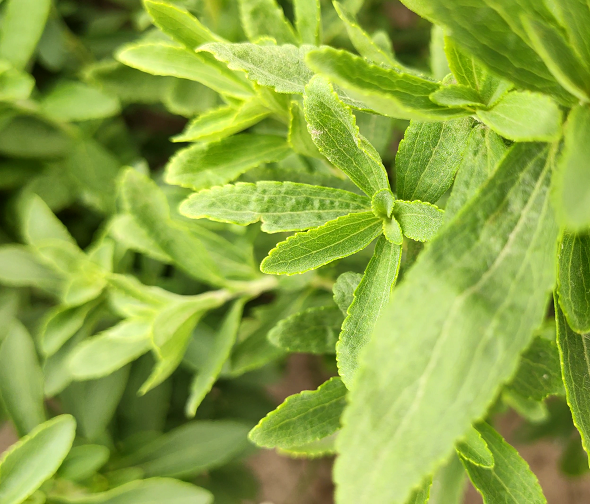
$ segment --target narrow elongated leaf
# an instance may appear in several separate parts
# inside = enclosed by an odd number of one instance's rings
[[[587,364],[590,360],[590,334],[577,334],[570,328],[564,314],[559,305],[559,301],[556,297],[555,304],[557,327],[557,341],[560,357],[563,380],[565,387],[567,401],[571,411],[574,423],[580,433],[584,449],[590,457],[590,401],[584,385],[590,380],[590,368]]]
[[[580,105],[573,108],[569,115],[564,132],[564,146],[559,164],[559,169],[557,173],[556,194],[556,204],[559,216],[564,224],[573,229],[582,229],[590,225],[590,143],[586,141],[590,134],[590,105]]]
[[[590,26],[590,5],[586,2],[575,0],[563,0],[559,2],[555,2],[555,6],[564,22],[563,25],[568,35],[568,41],[576,50],[581,57],[586,66],[590,69],[590,42],[588,38],[588,26]]]
[[[560,139],[562,116],[558,105],[549,97],[538,94],[526,92],[512,92],[505,95],[491,110],[478,110],[477,115],[486,125],[500,135],[510,140],[523,142],[532,141],[542,141],[551,142]]]
[[[0,246],[0,283],[6,285],[18,287],[29,286],[49,291],[54,294],[58,294],[62,289],[64,278],[59,272],[54,270],[28,248],[24,246],[15,244],[9,244]]]
[[[330,84],[325,79],[315,76],[305,88],[304,109],[309,131],[314,142],[318,148],[334,165],[340,169],[362,190],[369,196],[382,189],[389,189],[389,184],[385,170],[378,154],[370,144],[361,136],[352,111],[340,100]]]
[[[79,82],[61,82],[55,87],[42,99],[41,104],[42,110],[48,115],[60,121],[82,121],[110,117],[119,113],[120,109],[119,101],[114,97],[107,94],[98,89]]]
[[[428,241],[434,237],[443,222],[444,212],[434,205],[418,201],[407,202],[401,200],[397,200],[393,209],[393,214],[400,225],[405,236],[417,241]]]
[[[340,456],[335,471],[339,497],[343,504],[383,501],[394,504],[404,502],[412,488],[448,456],[453,444],[467,429],[473,420],[482,416],[496,396],[500,386],[514,374],[522,351],[528,346],[534,331],[545,315],[547,297],[554,284],[557,228],[548,198],[549,183],[553,154],[547,145],[522,143],[514,146],[493,175],[461,213],[464,218],[451,221],[420,256],[392,297],[365,352],[357,380],[364,385],[352,389],[351,406],[345,413],[343,430],[338,440]],[[412,453],[414,464],[407,465],[407,453]]]
[[[429,95],[438,90],[440,85],[432,81],[393,69],[389,69],[371,64],[363,59],[348,52],[327,47],[311,51],[306,55],[306,61],[311,69],[327,78],[348,92],[352,98],[359,100],[380,113],[392,117],[403,119],[434,120],[443,120],[468,115],[466,111],[455,108],[441,107],[430,100]]]
[[[471,119],[461,119],[454,121],[428,123],[420,122],[412,122],[406,130],[404,138],[400,144],[396,158],[396,188],[397,196],[403,200],[420,200],[426,202],[435,203],[448,189],[451,185],[455,174],[462,160],[462,155],[466,148],[473,123]]]
[[[517,451],[504,440],[500,434],[487,424],[481,423],[477,428],[492,454],[495,462],[492,469],[474,464],[463,458],[464,465],[473,484],[483,497],[484,503],[488,504],[499,502],[510,504],[519,504],[525,502],[533,504],[543,504],[547,502],[537,479],[530,469],[525,460],[521,458]]]
[[[0,33],[0,58],[8,61],[18,69],[23,69],[30,60],[41,37],[51,8],[51,0],[7,0],[2,21],[2,29]]]
[[[320,0],[294,0],[295,25],[300,38],[303,44],[307,44],[319,46],[320,42],[321,21]]]
[[[291,151],[286,140],[282,137],[271,135],[242,134],[233,136],[211,144],[198,144],[180,151],[171,159],[166,168],[166,182],[170,184],[179,185],[197,190],[225,184],[235,179],[245,172],[264,163],[280,161]]]
[[[213,386],[224,364],[229,358],[231,351],[236,339],[246,299],[241,299],[234,302],[225,317],[217,334],[212,348],[208,355],[205,365],[198,373],[193,380],[191,385],[189,398],[186,405],[186,413],[188,417],[194,417],[198,407]]]
[[[335,433],[340,427],[340,417],[345,406],[346,388],[339,377],[333,377],[314,391],[304,391],[289,397],[275,410],[269,413],[249,434],[249,439],[259,446],[270,448],[277,447],[287,449],[316,441]]]
[[[69,415],[60,415],[40,425],[29,434],[5,452],[0,462],[0,501],[4,504],[20,504],[30,496],[47,480],[53,476],[68,453],[73,443],[76,427],[76,421]]]
[[[568,232],[564,232],[559,250],[559,266],[558,283],[559,301],[568,321],[569,326],[580,334],[590,332],[590,291],[587,286],[590,282],[590,234],[576,234]]]
[[[336,307],[314,307],[298,313],[283,320],[269,332],[268,338],[271,343],[289,352],[299,352],[317,354],[335,354],[335,347],[344,318],[340,309]]]
[[[286,182],[263,182],[253,184],[243,183],[212,188],[190,196],[180,207],[181,214],[191,218],[206,218],[217,221],[245,225],[261,221],[263,231],[270,233],[285,231],[301,231],[322,225],[331,220],[356,212],[365,211],[371,206],[368,198],[344,190]]]
[[[262,262],[261,269],[266,274],[286,274],[290,275],[304,272],[318,268],[333,261],[353,254],[363,249],[382,233],[382,221],[371,212],[359,212],[335,219],[322,226],[303,233],[298,233],[277,245]]]
[[[121,62],[131,67],[153,75],[178,77],[199,82],[220,93],[244,99],[252,96],[253,92],[251,85],[238,74],[233,72],[207,54],[198,54],[185,48],[163,43],[141,43],[125,47],[116,54],[116,58]]]
[[[297,38],[290,23],[285,17],[283,12],[275,0],[239,0],[240,14],[243,28],[250,41],[255,42],[262,37],[270,37],[274,39],[280,44],[297,44]]]
[[[467,432],[466,436],[462,440],[458,442],[456,448],[457,452],[462,458],[467,460],[471,464],[489,469],[494,466],[494,458],[486,443],[479,432],[474,427],[470,427]]]
[[[361,349],[365,347],[374,332],[375,325],[384,307],[387,303],[398,274],[401,260],[401,247],[390,242],[383,237],[377,242],[373,256],[366,269],[362,279],[354,293],[354,298],[347,311],[347,316],[342,326],[342,330],[336,348],[339,373],[347,387],[351,387],[359,364],[358,360]]]
[[[23,325],[14,319],[11,324],[7,334],[0,346],[0,394],[4,407],[20,436],[26,435],[45,420],[43,385],[43,374],[37,356],[33,340]],[[1,482],[2,477],[0,474],[0,496],[2,486]]]

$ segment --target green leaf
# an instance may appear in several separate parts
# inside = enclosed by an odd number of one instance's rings
[[[376,502],[401,503],[408,497],[410,490],[448,456],[455,441],[463,435],[473,420],[482,417],[498,394],[500,386],[515,373],[521,352],[528,346],[534,330],[545,316],[547,297],[554,284],[557,229],[548,196],[553,154],[549,145],[521,143],[512,148],[494,174],[461,213],[465,218],[452,220],[427,247],[396,289],[365,351],[356,380],[364,386],[352,388],[350,406],[345,413],[342,432],[338,441],[340,455],[335,470],[339,498],[343,504]],[[410,452],[414,463],[406,464]]]
[[[23,237],[26,242],[34,247],[39,247],[44,241],[61,241],[75,245],[76,243],[64,224],[59,220],[44,201],[38,196],[34,194],[22,201],[20,209],[20,221]]]
[[[176,428],[139,448],[134,452],[116,462],[113,467],[119,468],[137,466],[143,470],[146,477],[159,476],[166,476],[178,478],[189,478],[203,472],[225,464],[229,461],[242,453],[248,446],[247,435],[249,428],[243,424],[228,420],[216,421],[194,421]]]
[[[565,126],[564,137],[564,145],[558,165],[555,196],[557,211],[562,223],[573,229],[585,229],[590,223],[590,144],[587,140],[590,134],[590,106],[579,105],[571,110]]]
[[[210,42],[222,42],[223,39],[208,29],[194,16],[184,9],[178,6],[163,2],[151,0],[144,0],[144,5],[147,12],[151,17],[156,25],[166,34],[176,41],[184,45],[189,49],[193,50],[203,44]]]
[[[116,487],[108,491],[79,496],[52,496],[52,500],[60,504],[131,504],[135,503],[148,504],[158,504],[162,502],[169,504],[212,504],[213,496],[209,491],[191,484],[171,478],[150,478],[142,480],[132,481]]]
[[[494,458],[486,443],[479,432],[473,427],[469,427],[466,435],[462,440],[457,443],[456,448],[457,452],[461,457],[462,459],[466,460],[471,464],[489,469],[494,467]]]
[[[445,40],[444,31],[439,25],[433,25],[431,29],[430,50],[430,65],[431,73],[436,81],[442,81],[451,71],[449,67],[448,59],[445,53]]]
[[[437,471],[433,477],[433,483],[431,488],[429,504],[462,504],[465,491],[466,481],[465,471],[459,457],[452,453],[451,457],[447,463]]]
[[[297,153],[316,158],[322,158],[321,154],[314,143],[312,138],[307,128],[307,124],[303,110],[299,103],[293,100],[290,105],[290,115],[288,139],[290,145],[293,149]]]
[[[566,392],[566,398],[572,414],[574,424],[580,433],[584,449],[590,456],[590,402],[584,384],[590,380],[590,368],[588,364],[590,359],[589,344],[590,334],[578,334],[570,328],[560,306],[558,297],[555,298],[555,306],[557,325],[557,342],[559,350],[563,380]]]
[[[261,38],[270,37],[274,39],[278,44],[297,44],[298,41],[290,22],[286,19],[282,10],[275,0],[239,0],[240,16],[242,25],[247,36],[250,41],[255,42]]]
[[[373,256],[366,269],[362,279],[354,291],[354,298],[347,311],[347,316],[342,326],[342,330],[336,348],[339,373],[346,385],[350,388],[357,370],[359,362],[359,354],[371,338],[377,321],[384,307],[387,303],[392,289],[396,281],[401,260],[401,247],[391,243],[383,237],[377,242]]]
[[[478,190],[492,174],[508,149],[502,139],[495,133],[485,126],[480,124],[475,126],[469,135],[457,172],[451,194],[445,206],[444,220],[448,221],[457,214],[462,207],[475,195]]]
[[[303,44],[307,44],[319,46],[320,44],[321,21],[320,0],[294,0],[293,4],[295,16],[295,25],[300,38]]]
[[[243,173],[264,163],[280,161],[289,154],[290,148],[285,138],[278,136],[245,134],[235,135],[210,144],[198,144],[178,152],[170,161],[166,167],[166,183],[190,188],[197,191],[203,189],[225,184],[237,178]]]
[[[383,219],[383,234],[386,239],[393,244],[401,246],[403,243],[403,234],[402,229],[398,221],[394,217],[387,219]]]
[[[547,421],[549,414],[547,406],[541,401],[537,401],[523,396],[514,390],[508,388],[502,391],[501,397],[503,404],[512,409],[521,417],[532,423],[541,423]]]
[[[67,122],[72,121],[83,121],[95,119],[100,119],[117,115],[120,111],[120,106],[118,100],[98,89],[79,82],[71,81],[61,81],[46,95],[41,99],[41,107],[44,113],[54,118],[59,121]]]
[[[520,504],[524,502],[534,504],[543,504],[547,502],[537,479],[530,469],[525,460],[521,458],[517,451],[511,446],[488,424],[482,423],[477,428],[492,454],[495,462],[494,467],[490,469],[473,464],[467,460],[463,459],[463,463],[474,486],[482,496],[485,504],[500,502],[512,504]]]
[[[278,408],[271,412],[250,432],[249,437],[256,445],[268,448],[280,448],[287,449],[316,441],[335,433],[340,427],[340,416],[345,406],[347,390],[339,377],[333,377],[314,391],[305,391],[288,397]]]
[[[434,205],[418,201],[409,201],[396,200],[393,210],[393,214],[400,225],[404,235],[414,240],[423,242],[428,241],[434,237],[443,223],[444,212]]]
[[[207,142],[217,141],[246,129],[256,124],[269,115],[271,111],[261,103],[260,99],[255,97],[238,106],[225,106],[210,110],[199,116],[189,123],[184,131],[179,135],[173,137],[173,142],[194,142],[198,141]]]
[[[246,183],[216,187],[191,195],[180,207],[181,214],[191,218],[206,218],[217,221],[245,225],[262,221],[262,231],[269,233],[304,230],[322,225],[336,218],[356,212],[366,211],[370,206],[368,198],[339,189],[287,182],[262,181],[254,184]]]
[[[57,472],[58,477],[72,481],[82,481],[94,475],[100,468],[106,464],[110,456],[110,451],[106,446],[89,444],[73,447]]]
[[[425,482],[420,485],[411,495],[406,504],[427,504],[429,501],[430,492],[432,484],[432,478],[428,477]]]
[[[118,214],[110,222],[109,229],[109,233],[118,243],[130,249],[137,251],[161,262],[170,263],[174,262],[170,256],[164,252],[157,242],[149,234],[137,221],[131,214]]]
[[[333,261],[353,254],[365,248],[382,233],[382,221],[371,212],[359,212],[335,219],[322,226],[310,230],[304,233],[298,233],[277,245],[262,262],[261,269],[265,274],[285,274],[289,275],[301,273],[318,268]]]
[[[335,354],[335,347],[344,318],[340,309],[331,307],[314,307],[295,314],[283,320],[268,333],[268,338],[271,343],[289,352],[297,352],[317,354]]]
[[[395,199],[390,189],[381,189],[374,194],[371,200],[371,208],[376,217],[380,218],[385,219],[391,218],[395,202]]]
[[[347,9],[345,5],[335,1],[333,4],[338,15],[345,25],[346,30],[353,45],[360,55],[374,63],[392,67],[401,67],[386,51],[383,51],[359,25],[355,15]]]
[[[116,54],[116,58],[121,62],[131,67],[153,75],[176,77],[196,81],[220,93],[243,99],[251,97],[253,93],[251,85],[238,74],[234,73],[207,54],[195,53],[185,48],[161,42],[163,43],[142,43],[126,46]]]
[[[4,70],[0,69],[0,103],[5,101],[9,102],[27,99],[31,94],[35,86],[35,79],[27,73],[13,68],[8,68]]]
[[[277,454],[286,455],[292,458],[300,458],[311,459],[328,455],[336,455],[335,442],[338,432],[334,432],[336,433],[313,442],[298,446],[287,448],[289,449],[277,448],[276,450]]]
[[[399,147],[396,158],[396,188],[397,196],[403,200],[420,200],[426,202],[435,203],[448,189],[451,185],[456,172],[461,163],[463,153],[467,146],[473,123],[472,119],[461,119],[453,121],[428,123],[420,122],[411,122]]]
[[[0,395],[5,409],[21,437],[27,434],[45,421],[43,385],[44,378],[40,367],[33,340],[23,325],[18,320],[13,320],[6,336],[0,346]],[[0,475],[0,496],[2,493],[2,479]]]
[[[430,99],[435,103],[442,106],[453,107],[480,108],[485,108],[485,104],[482,101],[477,91],[469,87],[462,85],[453,84],[451,85],[444,86],[430,95]]]
[[[246,298],[242,298],[234,302],[225,317],[216,335],[213,346],[207,357],[204,367],[200,369],[194,378],[190,390],[190,394],[185,408],[185,412],[188,417],[194,417],[199,406],[207,394],[212,388],[220,373],[225,362],[229,359],[232,348],[236,340]]]
[[[354,293],[363,278],[363,275],[351,272],[345,272],[338,277],[333,287],[334,300],[344,315],[347,315],[347,311],[354,298]]]
[[[8,61],[18,69],[24,69],[33,55],[38,42],[43,32],[51,7],[51,0],[8,0],[4,9],[2,24],[2,30],[0,34],[0,58]]]
[[[579,234],[564,232],[559,249],[558,291],[560,304],[572,329],[581,334],[590,332],[590,293],[586,286],[590,281],[590,235],[586,233]]]
[[[148,320],[140,319],[128,319],[84,341],[75,348],[69,359],[69,368],[75,380],[84,380],[100,378],[109,375],[145,353],[151,348],[151,325]]]
[[[370,197],[376,192],[382,189],[389,189],[389,184],[386,172],[378,154],[360,134],[353,114],[350,108],[341,102],[331,85],[324,79],[320,77],[314,77],[305,88],[304,103],[304,109],[309,131],[313,140],[320,152],[326,156],[336,167],[340,169],[362,190]]]
[[[562,0],[554,3],[563,20],[563,26],[568,35],[568,40],[582,59],[588,69],[590,66],[590,42],[588,38],[588,26],[590,26],[590,7],[587,3],[576,0]]]
[[[308,52],[306,62],[310,68],[344,89],[353,98],[361,101],[381,114],[401,119],[414,119],[431,121],[450,119],[467,115],[467,111],[454,108],[441,107],[430,100],[429,96],[440,88],[439,84],[414,75],[370,64],[361,58],[348,52],[327,47]]]
[[[561,135],[561,129],[562,115],[558,105],[548,96],[527,92],[511,92],[506,95],[490,110],[478,110],[477,115],[487,126],[500,135],[510,140],[523,142],[536,141],[543,141],[550,142],[558,140]]]
[[[23,246],[14,244],[10,244],[0,246],[0,283],[11,286],[19,287],[30,286],[51,292],[57,294],[61,291],[63,284],[63,276],[49,267],[39,256],[33,253],[27,248]]]

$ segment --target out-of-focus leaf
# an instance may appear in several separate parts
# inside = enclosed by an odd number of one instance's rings
[[[107,447],[100,445],[90,445],[82,445],[72,448],[68,455],[60,467],[57,474],[59,478],[75,481],[82,481],[90,477],[98,471],[108,460],[110,456],[110,452]]]
[[[292,27],[290,22],[286,19],[282,10],[275,0],[239,0],[240,14],[243,28],[250,41],[255,42],[262,37],[270,37],[280,44],[293,44],[297,43],[297,38]]]

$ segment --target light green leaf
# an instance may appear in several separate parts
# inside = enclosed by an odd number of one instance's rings
[[[19,287],[30,286],[58,294],[62,289],[64,279],[62,275],[50,268],[40,257],[33,253],[26,247],[14,244],[10,244],[0,246],[0,283],[11,286]]]
[[[485,504],[492,504],[498,502],[510,504],[520,504],[524,502],[532,504],[543,504],[547,502],[536,477],[532,472],[525,460],[521,458],[517,451],[504,440],[500,434],[487,424],[481,423],[477,428],[492,454],[495,462],[492,469],[485,468],[463,459],[463,463],[474,486],[482,496]]]
[[[456,448],[457,452],[462,458],[467,460],[471,464],[488,469],[494,467],[494,458],[486,443],[479,432],[473,427],[469,427],[464,438],[457,443]]]
[[[137,503],[146,504],[159,504],[163,502],[170,504],[213,504],[213,496],[209,491],[191,484],[171,478],[151,478],[142,480],[132,481],[116,487],[108,491],[79,496],[51,496],[58,504],[133,504]]]
[[[428,123],[420,122],[411,122],[399,147],[396,158],[396,188],[397,196],[403,200],[420,200],[426,202],[435,203],[448,189],[451,185],[456,172],[461,163],[463,153],[467,146],[473,123],[472,119],[461,119],[453,121]]]
[[[175,429],[142,446],[134,452],[114,463],[114,468],[119,468],[136,466],[143,469],[146,477],[159,476],[166,476],[178,478],[189,478],[210,469],[223,465],[243,452],[248,446],[247,435],[249,428],[244,424],[228,420],[216,421],[193,421]]]
[[[393,504],[404,502],[413,487],[448,457],[454,443],[467,429],[473,420],[483,416],[499,391],[499,387],[515,373],[521,352],[528,346],[534,330],[545,316],[547,297],[554,284],[557,229],[548,195],[553,154],[548,145],[521,143],[511,149],[497,170],[461,213],[465,218],[452,220],[424,251],[396,289],[363,355],[356,380],[364,386],[351,388],[351,406],[345,413],[342,432],[338,440],[340,457],[336,463],[337,494],[342,504],[384,502]],[[407,464],[407,454],[412,453],[414,464]]]
[[[72,121],[83,121],[95,119],[100,119],[113,116],[120,112],[120,106],[117,99],[96,88],[92,87],[80,82],[70,81],[61,81],[46,95],[41,99],[41,107],[44,113],[54,118],[59,121],[67,122]]]
[[[561,0],[554,3],[563,20],[563,25],[568,35],[568,40],[580,56],[587,67],[590,67],[590,42],[588,38],[588,26],[590,26],[590,7],[587,2],[575,0]]]
[[[249,434],[249,439],[259,446],[269,448],[280,448],[287,449],[316,441],[335,433],[340,427],[340,416],[345,406],[347,390],[339,377],[333,377],[314,391],[306,391],[290,396],[276,409],[268,414]]]
[[[336,433],[313,442],[298,446],[287,448],[289,449],[277,448],[276,452],[281,455],[285,455],[292,458],[297,458],[312,459],[329,455],[336,455],[335,442],[338,432],[334,432]]]
[[[393,244],[401,246],[403,243],[403,234],[402,229],[399,223],[394,217],[390,217],[392,218],[383,219],[383,234],[386,239]]]
[[[33,55],[38,42],[43,32],[51,7],[51,0],[7,0],[2,20],[2,29],[0,33],[0,58],[9,61],[18,69],[24,69]]]
[[[242,298],[234,302],[228,311],[215,337],[215,340],[212,348],[208,355],[207,360],[203,368],[199,370],[197,374],[194,378],[190,388],[190,394],[185,409],[186,417],[194,417],[199,406],[207,394],[212,388],[220,373],[225,362],[229,359],[232,348],[236,340],[246,298]]]
[[[27,73],[13,68],[9,68],[5,70],[0,70],[0,102],[9,102],[28,99],[35,86],[35,81],[33,77]]]
[[[189,49],[194,50],[199,46],[208,42],[222,42],[223,39],[208,29],[194,16],[184,9],[178,6],[163,2],[151,0],[144,0],[144,5],[147,12],[151,17],[156,25],[166,34],[176,41],[184,45]]]
[[[218,94],[213,90],[198,82],[184,79],[180,79],[161,77],[170,80],[170,84],[165,91],[159,98],[167,109],[169,111],[174,114],[183,116],[187,118],[192,118],[207,111],[218,104]],[[225,98],[230,100],[230,96]]]
[[[565,386],[567,402],[571,410],[574,424],[580,433],[584,449],[590,456],[590,401],[585,386],[590,379],[590,368],[588,364],[590,357],[590,334],[579,334],[573,331],[569,326],[560,305],[558,297],[555,298],[555,305],[557,328],[557,341],[560,357],[563,381]]]
[[[368,198],[339,189],[286,182],[263,181],[255,184],[241,183],[214,188],[191,195],[180,207],[181,214],[191,218],[206,218],[217,221],[245,225],[262,221],[262,231],[269,233],[304,230],[322,225],[336,218],[356,212],[366,211],[370,206]]]
[[[48,206],[39,196],[33,194],[22,201],[20,209],[20,221],[24,240],[33,247],[37,247],[47,240],[63,241],[75,245],[76,243],[64,224],[58,219]]]
[[[573,108],[566,123],[564,134],[564,145],[558,165],[555,196],[557,211],[562,223],[573,229],[585,229],[590,223],[590,144],[587,140],[590,135],[590,106],[579,105]]]
[[[335,219],[322,226],[310,230],[304,233],[298,233],[277,245],[262,262],[261,269],[265,274],[286,274],[290,275],[304,272],[318,268],[333,261],[353,254],[365,248],[382,233],[382,221],[371,212],[359,212]]]
[[[448,59],[445,53],[445,40],[444,31],[439,25],[433,25],[431,29],[430,50],[430,65],[431,73],[435,80],[442,81],[451,71],[449,67]]]
[[[379,156],[365,139],[361,136],[351,109],[341,102],[331,85],[324,79],[320,77],[314,77],[305,88],[304,103],[305,116],[308,123],[308,129],[314,142],[320,151],[337,167],[347,174],[352,181],[370,197],[376,192],[382,189],[389,189],[389,184],[386,172]]]
[[[200,53],[198,54],[185,48],[162,42],[160,43],[142,43],[126,46],[116,54],[116,58],[121,62],[131,67],[153,75],[176,77],[196,81],[220,93],[243,99],[251,97],[253,93],[251,85],[238,74],[234,73],[209,55]]]
[[[560,304],[572,329],[581,334],[590,332],[590,292],[586,286],[590,283],[590,235],[586,233],[578,234],[564,232],[559,250],[558,292]]]
[[[334,300],[344,315],[347,315],[347,311],[354,298],[354,293],[363,278],[363,275],[351,272],[345,272],[338,277],[333,287],[333,296]]]
[[[68,453],[74,440],[76,427],[76,421],[69,415],[60,415],[40,425],[5,452],[0,462],[0,501],[4,504],[20,504],[30,496],[47,480],[53,476]]]
[[[379,217],[383,219],[389,219],[392,215],[395,202],[395,199],[390,189],[381,189],[374,194],[371,200],[371,208],[375,216]]]
[[[388,156],[393,134],[395,120],[391,118],[370,113],[355,111],[356,122],[360,131],[361,135],[367,139],[371,145],[373,145],[380,155],[384,156]]]
[[[558,140],[561,134],[562,115],[558,105],[549,97],[541,94],[526,92],[511,92],[506,95],[490,110],[478,110],[477,115],[487,126],[500,135],[510,140],[523,142],[534,141],[543,141],[550,142]]]
[[[344,89],[353,98],[361,101],[373,109],[384,115],[401,119],[414,119],[431,121],[451,119],[468,115],[468,112],[461,109],[441,107],[430,100],[429,96],[440,88],[439,84],[414,75],[370,64],[361,58],[348,52],[327,47],[311,51],[306,55],[306,62],[310,68]]]
[[[307,124],[303,110],[299,103],[296,101],[291,101],[290,108],[290,115],[288,139],[290,145],[293,149],[297,153],[316,158],[322,158],[321,154],[314,143],[312,138],[307,128]]]
[[[428,477],[425,482],[421,484],[418,488],[414,490],[410,497],[405,504],[427,504],[429,501],[430,492],[432,484],[432,478]]]
[[[523,396],[514,390],[508,388],[502,391],[501,398],[504,405],[514,410],[521,417],[532,423],[541,423],[549,419],[549,412],[547,406],[542,401],[538,401]]]
[[[210,110],[199,116],[189,123],[184,131],[179,135],[172,138],[173,142],[194,142],[198,141],[207,142],[217,141],[246,129],[256,124],[269,115],[270,115],[270,110],[262,104],[259,98],[255,97],[238,106],[225,106]]]
[[[130,249],[137,251],[157,260],[168,263],[174,262],[162,249],[158,244],[138,222],[131,214],[118,214],[110,222],[109,229],[109,233],[118,243]]]
[[[166,183],[188,187],[196,191],[207,188],[228,183],[247,171],[264,163],[280,161],[289,154],[290,148],[285,138],[272,135],[258,135],[245,133],[240,135],[235,135],[210,144],[198,144],[178,152],[170,161],[166,167]]]
[[[128,319],[84,341],[74,349],[69,359],[69,368],[75,380],[81,380],[96,379],[110,374],[126,365],[148,351],[151,347],[151,325],[148,320],[140,319]]]
[[[392,289],[396,281],[401,260],[401,247],[391,243],[383,237],[377,242],[373,256],[366,269],[362,279],[354,291],[354,298],[347,311],[347,316],[342,326],[342,330],[336,348],[339,373],[346,385],[350,388],[358,367],[359,354],[371,338],[377,321],[384,307],[387,303]]]
[[[57,472],[58,477],[72,481],[82,481],[94,475],[100,468],[106,464],[110,456],[110,451],[106,446],[89,444],[73,447]]]
[[[6,336],[0,346],[0,395],[5,409],[21,437],[27,434],[40,424],[45,421],[43,385],[43,374],[40,367],[33,340],[23,325],[18,320],[13,320]],[[2,476],[0,472],[0,496],[2,493]]]
[[[465,471],[459,457],[453,454],[448,462],[434,474],[431,490],[429,504],[462,504],[465,491],[466,481]]]
[[[295,314],[283,320],[268,333],[268,338],[271,343],[289,352],[297,352],[317,354],[335,354],[335,347],[344,318],[340,309],[331,307],[314,307]]]
[[[250,41],[255,42],[260,38],[269,37],[273,38],[278,44],[296,44],[298,41],[290,22],[286,19],[282,10],[275,0],[239,0],[240,16],[242,25],[247,36]]]
[[[71,145],[71,137],[57,125],[49,120],[39,116],[25,115],[9,115],[0,122],[0,151],[4,156],[28,159],[51,159],[60,158],[66,155]]]
[[[320,44],[321,21],[320,0],[294,0],[293,4],[295,17],[295,24],[299,37],[303,44],[307,44],[319,46]]]
[[[428,241],[434,237],[443,223],[444,212],[434,205],[418,201],[413,201],[409,202],[400,200],[396,200],[393,210],[393,214],[400,225],[405,236],[414,240],[423,242]]]
[[[453,84],[451,85],[444,86],[430,95],[430,99],[435,103],[442,106],[453,107],[480,108],[485,108],[485,105],[477,92],[473,89],[463,85]]]

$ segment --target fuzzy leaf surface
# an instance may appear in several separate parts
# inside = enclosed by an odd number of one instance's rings
[[[404,235],[414,240],[423,242],[428,241],[434,237],[443,222],[445,212],[434,205],[417,201],[407,201],[397,200],[393,209],[393,213],[396,219],[400,224]]]

